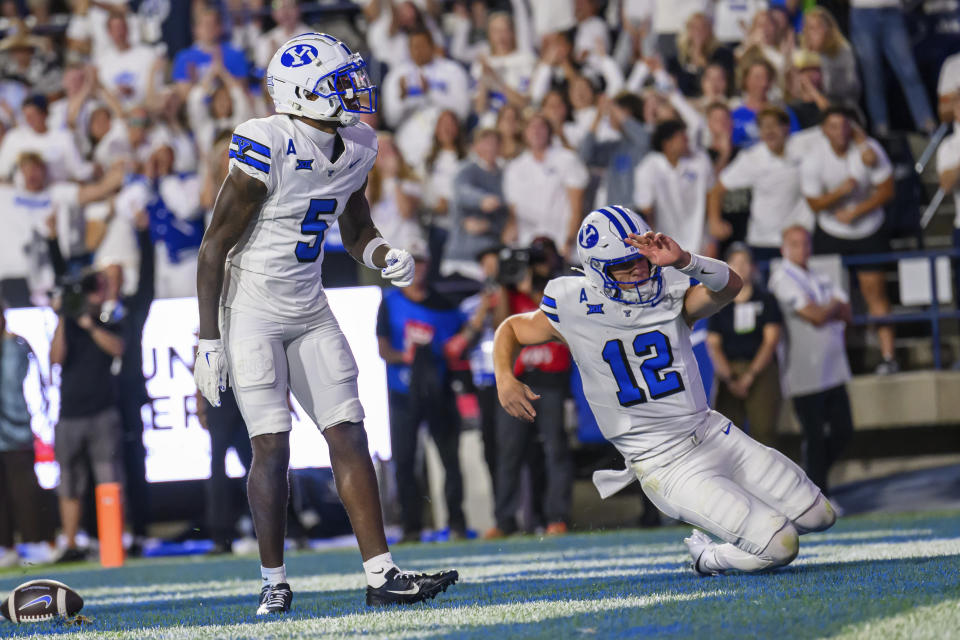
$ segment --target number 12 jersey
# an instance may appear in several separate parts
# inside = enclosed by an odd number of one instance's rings
[[[707,403],[696,359],[692,351],[691,332],[682,314],[685,294],[689,288],[689,278],[670,267],[663,270],[663,295],[656,306],[623,304],[608,299],[592,288],[584,277],[561,277],[548,282],[540,308],[567,343],[580,370],[585,394],[603,435],[609,440],[630,432],[635,448],[643,452],[640,457],[661,453],[689,435],[707,414]]]

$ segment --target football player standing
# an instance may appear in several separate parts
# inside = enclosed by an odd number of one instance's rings
[[[197,283],[200,327],[194,380],[202,394],[216,406],[229,378],[251,437],[253,460],[248,477],[248,495],[260,551],[262,587],[257,615],[290,611],[292,597],[283,558],[288,498],[289,433],[292,427],[287,398],[289,389],[318,426],[328,444],[337,488],[357,537],[368,585],[366,599],[369,605],[414,603],[437,595],[459,579],[455,570],[430,575],[402,572],[393,561],[385,540],[377,482],[369,454],[357,384],[358,367],[325,297],[321,279],[324,234],[338,219],[343,243],[353,257],[398,286],[410,285],[415,263],[407,251],[389,246],[373,225],[365,193],[366,178],[378,154],[374,129],[358,121],[358,114],[376,111],[376,87],[370,84],[363,59],[335,37],[322,33],[305,33],[285,42],[269,63],[266,82],[278,115],[247,121],[236,128],[230,146],[230,169],[217,197],[212,220],[200,249]]]
[[[664,513],[697,526],[721,539],[718,543],[696,528],[686,541],[696,572],[705,576],[733,569],[750,572],[786,565],[798,554],[798,534],[827,529],[837,517],[818,487],[786,456],[751,439],[722,415],[709,409],[690,339],[692,325],[733,301],[743,282],[725,263],[688,252],[666,235],[652,232],[643,219],[626,207],[608,206],[587,215],[576,238],[585,276],[557,278],[548,283],[539,310],[508,318],[495,333],[494,364],[500,402],[511,415],[532,421],[537,395],[513,375],[513,363],[520,346],[559,340],[567,343],[580,369],[587,398],[605,437],[616,446],[628,464],[624,473],[595,473],[595,483],[605,497],[638,478],[647,497]],[[690,286],[691,277],[701,284]]]

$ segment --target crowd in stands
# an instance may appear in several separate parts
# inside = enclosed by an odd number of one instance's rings
[[[450,476],[458,473],[455,406],[428,402],[462,373],[478,396],[486,457],[495,486],[497,533],[515,532],[520,467],[536,468],[544,496],[541,525],[560,533],[569,521],[571,469],[562,419],[545,411],[534,432],[522,430],[497,409],[487,350],[492,332],[507,314],[536,308],[545,281],[576,263],[576,231],[585,212],[612,202],[631,207],[688,250],[729,258],[739,272],[767,274],[769,261],[784,258],[796,277],[777,274],[770,294],[758,276],[709,331],[719,385],[719,403],[763,433],[777,407],[775,344],[797,318],[840,343],[849,309],[844,294],[806,274],[806,260],[780,254],[783,243],[808,244],[814,254],[854,255],[889,251],[896,175],[884,144],[898,130],[930,135],[939,123],[960,118],[960,10],[907,10],[899,0],[852,0],[848,3],[785,0],[355,0],[356,7],[328,11],[324,2],[237,0],[216,4],[194,1],[187,12],[124,0],[4,3],[0,49],[0,295],[7,306],[57,305],[62,319],[58,336],[99,357],[105,372],[117,354],[134,359],[145,298],[194,296],[198,248],[227,166],[230,134],[240,122],[273,113],[263,74],[271,56],[286,39],[306,31],[329,31],[362,52],[380,89],[380,110],[361,118],[378,131],[379,155],[366,187],[373,219],[389,242],[412,249],[422,267],[415,287],[386,294],[378,328],[381,353],[388,364],[395,453],[412,458],[416,452],[397,447],[426,420]],[[562,406],[571,369],[569,353],[557,346],[527,350],[516,366],[541,391],[544,407]],[[65,391],[64,421],[80,419],[73,445],[107,428],[124,449],[121,423],[138,421],[136,407],[106,412],[114,397],[72,411]],[[379,283],[376,275],[350,261],[331,232],[323,271],[328,284]],[[856,271],[856,285],[870,315],[881,316],[891,311],[884,272],[866,264]],[[936,157],[942,187],[960,201],[960,142],[954,133]],[[96,299],[96,312],[69,310],[53,293],[67,281]],[[892,326],[876,327],[880,374],[898,371]],[[400,495],[406,533],[413,537],[421,525],[417,495]],[[447,483],[451,528],[463,529],[460,483]],[[824,430],[812,401],[795,406],[808,435]],[[828,393],[850,375],[843,361],[828,389],[801,385],[790,396]],[[64,521],[74,522],[79,481],[61,491]],[[86,369],[76,378],[85,403],[98,399],[83,391]],[[104,466],[97,473],[111,479],[121,472]],[[66,386],[72,347],[62,359]],[[914,50],[910,39],[919,33],[925,45]]]

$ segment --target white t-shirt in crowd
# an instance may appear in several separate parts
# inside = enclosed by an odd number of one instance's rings
[[[574,7],[574,0],[528,0],[532,16],[532,26],[537,43],[547,34],[566,31],[575,26],[576,22]]]
[[[782,231],[791,226],[799,224],[812,231],[814,220],[813,215],[802,193],[800,169],[803,156],[796,153],[788,144],[784,153],[778,157],[762,142],[739,153],[736,157],[720,174],[719,181],[728,189],[751,188],[752,194],[746,241],[750,246],[763,247],[780,247],[782,240]]]
[[[55,215],[62,250],[69,256],[71,246],[75,246],[76,240],[82,240],[82,218],[79,214],[78,203],[79,186],[73,183],[53,183],[42,191],[34,192],[11,185],[0,185],[0,218],[3,222],[3,231],[0,235],[0,278],[27,278],[32,293],[44,291],[53,286],[53,273],[45,254],[46,220]]]
[[[744,40],[756,13],[761,10],[767,8],[768,4],[767,0],[716,0],[713,9],[713,30],[716,37],[720,42],[732,43]]]
[[[657,0],[622,0],[622,4],[623,16],[617,13],[615,18],[611,17],[611,20],[618,23],[624,17],[632,23],[637,24],[649,19],[651,22],[655,15]]]
[[[522,94],[526,94],[529,90],[534,69],[537,63],[536,58],[531,52],[516,50],[508,54],[499,56],[486,55],[486,61],[502,82],[512,89]],[[471,66],[470,73],[474,81],[478,81],[482,76],[482,66],[478,61]],[[501,104],[506,101],[506,96],[493,96],[500,100]]]
[[[642,210],[653,209],[653,229],[672,237],[682,248],[694,252],[700,251],[705,241],[706,193],[714,184],[714,172],[709,156],[700,150],[680,158],[675,168],[661,152],[650,152],[636,169],[634,201]]]
[[[946,137],[937,150],[937,171],[941,173],[960,166],[960,133],[956,128],[953,133]],[[954,227],[960,229],[960,184],[951,192],[954,198],[955,208],[955,214]]]
[[[577,25],[574,41],[574,57],[580,59],[583,55],[598,52],[598,45],[602,46],[602,50],[606,55],[610,50],[610,38],[609,29],[605,21],[597,16],[591,16]]]
[[[779,302],[785,321],[785,330],[778,354],[785,394],[792,397],[824,391],[845,383],[851,376],[845,345],[845,324],[839,320],[834,320],[817,327],[799,316],[796,312],[811,304],[826,305],[833,299],[847,301],[846,293],[826,276],[812,272],[784,259],[774,270],[771,276],[769,288]]]
[[[0,145],[0,179],[7,179],[15,173],[17,160],[21,153],[28,152],[38,153],[46,161],[48,180],[52,183],[70,180],[87,181],[93,176],[93,166],[82,158],[72,134],[69,130],[48,128],[45,133],[39,134],[27,125],[21,125],[8,132]]]
[[[839,157],[825,137],[810,148],[803,161],[801,170],[803,195],[807,198],[819,197],[836,189],[849,178],[855,178],[857,186],[851,194],[844,198],[828,211],[820,211],[817,215],[817,223],[823,231],[835,237],[845,239],[860,239],[868,237],[880,229],[884,220],[884,209],[880,207],[862,215],[850,224],[839,222],[834,218],[836,212],[862,201],[868,197],[873,188],[892,176],[892,166],[883,148],[873,138],[866,141],[878,156],[875,167],[868,167],[863,164],[861,148],[851,142],[845,154]]]
[[[513,209],[516,219],[518,234],[517,242],[519,246],[528,246],[537,236],[548,236],[561,248],[565,246],[570,222],[571,208],[567,189],[584,189],[590,177],[585,166],[574,152],[560,147],[551,147],[546,150],[543,161],[538,161],[529,150],[525,151],[507,165],[504,172],[504,195],[507,202]]]
[[[111,55],[97,57],[96,62],[98,76],[102,84],[116,95],[124,106],[131,107],[141,104],[146,97],[147,90],[150,84],[150,72],[153,65],[158,56],[155,49],[145,46],[133,46],[124,51],[115,50]]]
[[[447,58],[437,57],[426,65],[419,67],[412,63],[397,64],[386,76],[383,87],[383,97],[384,117],[388,126],[397,127],[413,112],[431,106],[453,110],[462,121],[470,114],[470,95],[468,91],[468,77],[462,66]],[[407,90],[404,96],[401,85],[404,80]],[[421,84],[421,76],[426,85]]]
[[[938,84],[938,95],[942,97],[960,90],[960,53],[956,53],[947,58],[941,67]]]
[[[66,31],[67,38],[74,40],[91,40],[91,52],[94,58],[107,57],[114,55],[117,50],[107,30],[107,25],[111,11],[105,6],[101,6],[96,3],[92,3],[85,14],[72,14]],[[134,46],[140,44],[142,28],[140,16],[136,13],[127,11],[126,15],[128,28],[128,43]],[[129,4],[126,0],[101,2],[102,5],[113,5],[120,9]]]
[[[656,0],[656,9],[654,15],[653,30],[658,34],[678,34],[684,30],[686,22],[690,15],[699,12],[710,14],[711,4],[710,0]]]

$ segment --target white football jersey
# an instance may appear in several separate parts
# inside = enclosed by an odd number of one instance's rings
[[[642,453],[636,460],[664,451],[692,433],[707,414],[707,402],[690,338],[691,332],[682,315],[684,297],[689,287],[689,278],[671,267],[663,270],[663,296],[656,306],[629,305],[612,301],[595,290],[583,276],[561,277],[548,282],[540,308],[565,340],[580,370],[585,395],[604,436],[610,439],[630,432]]]
[[[223,305],[267,317],[295,320],[311,316],[326,303],[321,281],[324,236],[343,211],[351,195],[361,188],[377,157],[377,138],[373,129],[364,123],[338,129],[343,145],[342,154],[332,163],[319,145],[330,140],[330,136],[286,115],[275,115],[245,122],[236,128],[230,146],[230,165],[263,182],[267,188],[267,196],[259,214],[227,257],[228,273],[224,289]]]

